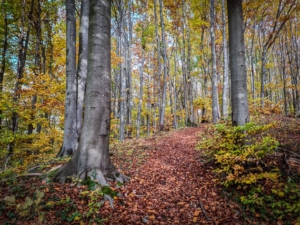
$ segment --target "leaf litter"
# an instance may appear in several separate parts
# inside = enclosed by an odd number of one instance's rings
[[[122,172],[131,177],[130,182],[120,186],[116,183],[110,183],[112,190],[119,193],[114,198],[114,208],[111,208],[109,202],[103,202],[103,196],[89,190],[87,186],[77,186],[71,183],[62,184],[45,182],[39,177],[20,177],[12,184],[8,185],[4,182],[0,182],[0,222],[7,224],[96,224],[183,224],[245,224],[252,224],[250,220],[245,219],[245,214],[239,205],[222,194],[222,189],[217,180],[209,163],[205,163],[196,149],[196,145],[202,132],[204,132],[204,124],[198,127],[188,128],[167,132],[161,132],[147,138],[129,140],[111,147],[112,159]],[[4,199],[7,195],[14,204],[24,204],[26,198],[37,200],[37,192],[40,198],[37,206],[32,206],[20,215],[13,204],[5,204]]]

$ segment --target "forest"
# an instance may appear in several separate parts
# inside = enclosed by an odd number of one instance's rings
[[[296,0],[186,0],[19,0],[15,1],[1,0],[0,35],[0,224],[212,224],[300,224],[300,105],[299,86],[300,46],[299,20],[300,3]]]

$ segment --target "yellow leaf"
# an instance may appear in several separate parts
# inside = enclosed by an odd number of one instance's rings
[[[80,217],[78,216],[77,215],[74,219],[74,221],[76,221],[80,220]]]
[[[198,218],[199,217],[193,217],[193,222],[196,223]]]
[[[151,215],[150,217],[149,215],[149,219],[154,220],[155,219],[155,215]]]
[[[178,202],[177,205],[184,205],[186,203],[184,202]]]

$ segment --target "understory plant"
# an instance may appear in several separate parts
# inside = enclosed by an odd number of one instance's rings
[[[268,220],[273,220],[284,219],[287,224],[294,222],[300,219],[296,216],[300,214],[300,190],[293,177],[283,177],[280,165],[282,163],[276,156],[280,154],[278,151],[279,143],[275,138],[271,137],[268,131],[277,124],[273,123],[265,125],[258,125],[254,123],[248,123],[243,126],[232,126],[228,123],[223,123],[209,126],[206,131],[206,135],[202,137],[197,147],[202,150],[208,160],[214,162],[215,166],[215,170],[221,182],[232,197],[233,196],[249,211],[255,216]]]

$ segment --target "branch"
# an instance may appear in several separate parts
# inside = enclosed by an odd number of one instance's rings
[[[208,215],[205,209],[204,208],[202,203],[200,199],[199,200],[199,204],[206,219],[209,221],[211,220]]]

